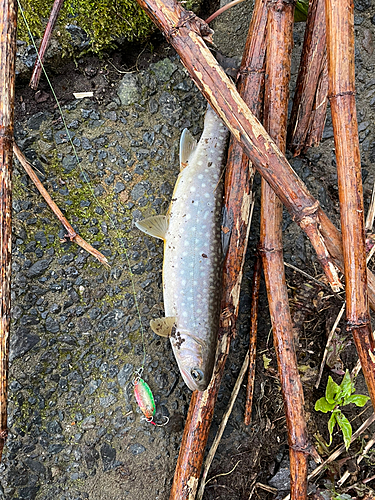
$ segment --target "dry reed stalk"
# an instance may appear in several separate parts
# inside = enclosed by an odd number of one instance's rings
[[[257,252],[254,264],[252,286],[252,293],[250,313],[250,327],[249,350],[249,364],[246,397],[244,422],[246,426],[251,424],[252,404],[254,388],[256,363],[256,345],[257,337],[258,315],[259,294],[261,277],[262,261],[259,252]]]
[[[327,40],[328,69],[329,73],[329,93],[335,144],[339,192],[346,290],[346,313],[347,329],[352,332],[372,403],[375,408],[375,345],[371,327],[367,293],[367,284],[363,197],[358,132],[355,102],[354,37],[354,6],[352,0],[326,0]]]
[[[8,434],[7,423],[7,398],[8,376],[9,340],[11,289],[11,221],[12,199],[12,169],[14,118],[15,72],[16,39],[17,19],[17,2],[13,0],[1,0],[0,5],[0,68],[1,72],[0,85],[0,156],[1,160],[0,171],[0,227],[1,235],[0,268],[1,275],[0,294],[1,298],[0,303],[0,461],[2,456],[3,447]]]
[[[110,267],[107,258],[100,252],[93,247],[77,234],[74,229],[67,220],[40,181],[33,169],[20,150],[16,143],[14,143],[13,148],[14,153],[17,158],[49,206],[61,223],[67,231],[67,235],[64,236],[71,241],[73,241],[96,258],[99,262],[107,267]]]
[[[307,234],[332,287],[336,291],[342,287],[336,268],[332,262],[324,241],[320,232],[320,212],[319,203],[308,191],[306,187],[290,166],[285,157],[240,97],[234,85],[216,61],[203,40],[211,41],[212,30],[200,19],[190,12],[185,11],[176,0],[137,0],[151,18],[160,28],[180,56],[182,61],[196,84],[211,105],[226,124],[237,141],[241,142],[245,153],[274,190],[295,220]]]
[[[207,390],[202,393],[193,393],[185,426],[170,496],[170,500],[194,499],[197,491],[209,431],[226,359],[229,351],[230,341],[235,334],[236,328],[243,263],[246,250],[251,217],[250,209],[253,205],[251,189],[253,170],[237,141],[232,139],[230,144],[225,178],[224,199],[225,218],[223,224],[223,233],[229,236],[229,246],[224,264],[223,285],[224,294],[222,298],[220,326],[218,338],[217,359],[212,380]],[[256,0],[240,71],[239,85],[242,92],[249,87],[252,91],[249,105],[258,113],[261,108],[259,96],[262,92],[264,77],[263,67],[265,50],[265,30],[267,14],[266,7],[266,0]]]
[[[42,70],[42,64],[44,60],[45,53],[49,43],[58,15],[63,4],[64,0],[55,0],[52,8],[48,22],[40,45],[37,58],[34,66],[32,75],[29,84],[32,89],[36,90],[38,86]]]
[[[270,314],[272,323],[274,344],[277,356],[278,367],[287,425],[290,463],[291,500],[303,500],[307,498],[307,466],[310,447],[307,436],[307,430],[304,412],[304,401],[302,385],[299,374],[294,344],[293,328],[286,285],[282,244],[282,204],[268,183],[262,178],[261,219],[260,250],[262,257]],[[264,112],[264,126],[282,152],[286,147],[286,138],[291,58],[293,43],[293,24],[295,4],[285,0],[273,0],[269,5],[267,35],[267,47]]]
[[[318,139],[316,128],[315,115],[321,117],[319,123],[323,122],[324,127],[327,99],[327,91],[325,96],[317,92],[320,80],[324,71],[324,65],[327,65],[325,54],[326,51],[325,0],[312,0],[309,6],[308,16],[306,25],[304,42],[302,52],[299,70],[291,115],[288,127],[288,148],[296,156],[300,154],[302,150],[305,150],[306,145],[312,138],[308,135],[313,128],[313,140],[319,142],[323,131],[321,126],[320,138]]]

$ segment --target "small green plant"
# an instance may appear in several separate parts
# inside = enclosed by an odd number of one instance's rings
[[[330,440],[327,446],[331,446],[332,441],[333,430],[337,422],[343,434],[344,443],[347,450],[349,448],[352,434],[352,428],[349,421],[342,412],[340,408],[341,407],[352,403],[359,407],[363,407],[369,399],[369,397],[364,395],[354,394],[355,390],[354,383],[351,378],[348,369],[346,372],[340,385],[334,382],[330,375],[326,387],[325,397],[320,398],[315,404],[315,410],[325,413],[330,412],[332,413],[328,423],[328,428],[330,436]]]

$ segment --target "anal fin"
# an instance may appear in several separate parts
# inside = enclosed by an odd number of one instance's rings
[[[150,321],[150,326],[153,332],[161,337],[170,338],[176,325],[176,317],[163,317],[165,318],[161,318],[155,319]]]

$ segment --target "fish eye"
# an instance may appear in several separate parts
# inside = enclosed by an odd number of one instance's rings
[[[203,372],[199,369],[195,368],[190,371],[191,375],[196,382],[201,382],[199,381],[203,380]]]

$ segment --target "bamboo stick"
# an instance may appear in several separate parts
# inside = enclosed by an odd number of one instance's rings
[[[366,259],[363,198],[358,132],[355,102],[354,37],[354,6],[352,0],[326,0],[327,42],[329,81],[329,90],[336,154],[340,205],[346,291],[346,313],[347,329],[352,332],[372,403],[375,408],[375,342],[372,334],[368,304],[367,289]]]
[[[64,216],[59,208],[53,200],[47,191],[43,186],[29,163],[24,156],[15,142],[13,145],[13,150],[15,155],[49,206],[61,223],[67,231],[67,235],[65,237],[72,241],[73,241],[96,258],[100,263],[110,268],[107,258],[100,252],[93,247],[77,234],[74,229]]]
[[[42,66],[44,59],[45,53],[49,43],[58,15],[63,4],[64,0],[55,0],[53,5],[47,25],[39,48],[38,55],[37,59],[36,59],[29,85],[32,89],[36,90],[38,86],[42,70]]]
[[[324,66],[326,47],[325,7],[324,0],[313,0],[309,5],[308,17],[306,25],[304,41],[296,87],[291,115],[288,128],[288,149],[293,152],[294,156],[298,156],[305,147],[311,128],[314,128],[314,141],[318,142],[316,131],[316,123],[314,127],[314,118],[317,110],[320,118],[323,113],[323,126],[325,121],[325,114],[327,99],[327,93],[324,98],[320,94],[316,97],[319,81],[324,70]],[[314,112],[314,103],[316,103]]]
[[[262,261],[259,252],[257,252],[254,265],[252,287],[252,296],[250,312],[250,327],[249,350],[249,363],[245,410],[245,414],[244,421],[245,425],[250,425],[251,419],[253,394],[254,390],[256,359],[256,345],[257,337],[258,315],[259,294],[261,277]]]
[[[303,500],[307,498],[307,460],[310,447],[307,436],[307,429],[304,414],[304,401],[302,385],[299,374],[294,344],[293,329],[283,263],[282,236],[282,204],[266,181],[262,178],[261,219],[260,252],[261,252],[274,340],[287,424],[290,462],[291,488],[291,500]],[[293,24],[295,4],[285,0],[273,0],[269,5],[267,35],[266,81],[265,88],[264,119],[265,128],[273,138],[281,151],[285,151],[291,63],[291,53],[293,45]]]
[[[7,398],[8,376],[9,345],[11,268],[11,221],[12,199],[12,155],[14,122],[15,66],[17,17],[17,3],[13,0],[1,0],[0,5],[0,67],[1,71],[0,88],[0,179],[0,223],[1,239],[0,262],[1,277],[0,292],[1,299],[0,304],[0,442],[0,461],[2,456],[3,447],[8,434],[7,423]]]
[[[214,408],[229,349],[231,337],[235,335],[244,257],[246,250],[251,217],[250,208],[253,204],[251,190],[252,169],[237,142],[231,139],[225,178],[224,203],[225,219],[223,225],[224,234],[230,235],[229,246],[224,264],[223,277],[223,286],[224,294],[222,298],[221,313],[216,362],[213,378],[207,390],[203,393],[193,393],[183,435],[170,496],[170,500],[195,499],[204,456],[204,452],[213,415]],[[251,89],[250,105],[257,113],[262,109],[258,97],[262,92],[264,77],[263,67],[265,50],[265,29],[267,16],[266,0],[256,0],[240,71],[239,85],[242,92],[246,89]]]
[[[332,262],[319,229],[320,222],[319,217],[320,212],[319,203],[310,193],[291,167],[284,156],[238,94],[235,87],[218,64],[204,43],[204,39],[209,41],[213,31],[201,20],[192,13],[187,12],[174,0],[137,0],[163,32],[180,56],[195,83],[212,106],[228,127],[236,139],[242,143],[245,152],[262,175],[268,182],[291,213],[292,217],[306,233],[315,249],[318,258],[333,289],[337,291],[342,287],[336,268]]]

